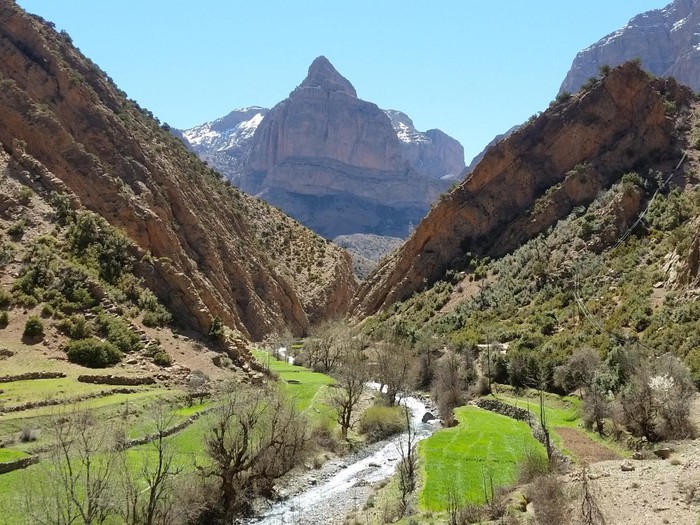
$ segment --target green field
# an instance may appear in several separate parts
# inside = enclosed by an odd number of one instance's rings
[[[266,367],[282,381],[285,390],[292,396],[301,412],[315,412],[324,411],[327,407],[321,403],[328,386],[334,383],[333,378],[324,374],[312,371],[303,367],[289,364],[285,361],[276,360],[266,352],[254,349],[253,354],[257,361]]]
[[[570,396],[560,397],[553,394],[545,394],[546,421],[551,433],[553,444],[566,455],[576,458],[563,445],[563,441],[555,429],[560,428],[575,428],[581,431],[589,438],[622,456],[629,456],[629,451],[617,443],[583,427],[579,418],[581,399]],[[540,414],[540,406],[537,398],[498,393],[493,395],[495,399],[508,404],[529,410],[539,418]]]
[[[9,462],[23,458],[28,455],[24,452],[10,449],[0,448],[0,463]]]
[[[419,444],[423,484],[419,497],[420,505],[427,510],[436,511],[445,510],[450,493],[456,494],[463,503],[484,503],[484,478],[493,477],[494,487],[509,485],[515,481],[517,476],[517,464],[529,450],[545,456],[544,447],[532,437],[531,431],[526,423],[471,406],[455,409],[455,415],[459,423],[456,427],[437,431],[434,435]]]

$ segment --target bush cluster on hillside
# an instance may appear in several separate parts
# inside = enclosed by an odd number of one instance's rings
[[[116,346],[107,341],[101,341],[91,338],[74,340],[67,343],[65,350],[69,361],[73,363],[92,368],[105,368],[117,364],[122,359],[122,354]]]

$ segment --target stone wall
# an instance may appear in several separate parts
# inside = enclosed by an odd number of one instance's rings
[[[30,372],[21,374],[13,375],[0,376],[0,383],[4,383],[25,380],[53,379],[56,378],[65,378],[66,374],[62,372]]]
[[[5,462],[0,463],[0,474],[4,474],[16,470],[26,468],[33,464],[38,463],[39,459],[36,455],[29,456],[19,459],[13,461]]]
[[[110,375],[81,375],[77,378],[78,382],[97,384],[118,385],[133,386],[154,384],[156,382],[154,378],[150,376],[134,377]]]

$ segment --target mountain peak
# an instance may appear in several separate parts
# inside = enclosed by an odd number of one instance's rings
[[[344,92],[354,97],[358,97],[355,89],[349,81],[338,72],[328,59],[324,56],[319,56],[313,61],[308,70],[307,76],[298,88],[321,88],[328,92],[335,91],[339,91]]]

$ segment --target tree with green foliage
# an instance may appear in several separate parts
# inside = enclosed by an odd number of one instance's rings
[[[213,341],[219,343],[223,343],[225,339],[225,333],[223,321],[219,315],[215,315],[212,320],[208,334],[209,338]]]
[[[121,361],[122,354],[118,348],[108,341],[103,341],[93,338],[87,338],[83,339],[73,340],[67,343],[64,349],[70,362],[91,368],[105,368],[116,364]]]
[[[44,328],[43,323],[39,317],[34,315],[29,317],[25,323],[23,334],[25,337],[32,338],[37,338],[43,336],[44,332]]]

